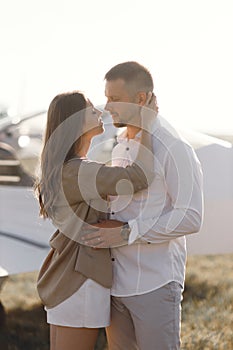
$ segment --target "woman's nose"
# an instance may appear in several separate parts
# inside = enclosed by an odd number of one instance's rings
[[[111,110],[111,106],[112,106],[111,102],[108,102],[108,100],[104,108],[105,110],[110,112]]]

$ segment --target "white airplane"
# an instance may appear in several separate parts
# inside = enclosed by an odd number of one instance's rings
[[[233,149],[231,143],[197,132],[181,130],[179,134],[183,137],[193,146],[202,165],[204,176],[204,193],[205,205],[204,222],[200,232],[187,237],[188,254],[221,254],[233,252],[233,184],[232,180],[233,176]],[[11,274],[38,270],[49,249],[49,238],[56,229],[49,220],[44,220],[39,217],[39,207],[31,186],[14,186],[17,182],[17,176],[11,174],[12,182],[6,186],[0,186],[0,276],[4,277]],[[106,133],[95,139],[90,152],[90,158],[102,161],[108,161],[110,157],[110,153],[115,140],[115,132],[113,127],[109,124],[107,119],[106,128]],[[19,165],[17,160],[8,160],[8,164]],[[5,163],[7,160],[2,159],[0,165]],[[97,147],[100,142],[101,146]]]
[[[189,138],[195,149],[202,166],[204,178],[204,218],[203,225],[199,233],[188,236],[187,241],[188,254],[222,254],[233,253],[233,145],[229,142],[224,141],[204,135],[199,134],[200,138],[201,144],[196,148],[195,141]],[[197,133],[193,133],[194,136],[198,135]]]

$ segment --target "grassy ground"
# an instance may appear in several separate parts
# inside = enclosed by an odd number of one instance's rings
[[[218,350],[233,350],[233,255],[222,255],[222,256],[190,257],[187,264],[186,285],[184,296],[183,309],[182,315],[183,319],[182,326],[182,337],[183,349],[207,350],[211,349]]]
[[[186,281],[186,285],[182,307],[182,350],[233,350],[233,265],[233,255],[222,255],[220,256],[201,256],[189,257],[187,265]],[[45,319],[45,313],[37,295],[35,287],[36,273],[28,273],[15,276],[11,276],[4,285],[1,294],[1,300],[6,309],[7,315],[6,326],[0,328],[0,350],[49,350],[49,331]],[[105,334],[101,329],[96,349],[101,350],[108,349],[105,345]]]

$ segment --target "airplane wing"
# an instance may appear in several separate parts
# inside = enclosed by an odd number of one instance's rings
[[[39,217],[39,204],[34,196],[33,189],[29,187],[24,187],[0,186],[0,268],[2,269],[2,273],[13,274],[24,272],[34,271],[39,269],[49,249],[49,238],[55,230],[55,228],[49,220],[45,220]]]

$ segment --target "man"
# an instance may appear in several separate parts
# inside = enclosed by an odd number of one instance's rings
[[[202,221],[202,174],[199,162],[192,148],[161,125],[159,117],[155,116],[153,131],[154,169],[156,176],[149,188],[131,196],[120,196],[116,198],[111,198],[111,218],[125,223],[122,227],[110,231],[104,228],[104,223],[100,224],[98,235],[99,245],[97,241],[97,233],[88,237],[95,237],[88,243],[100,248],[112,246],[121,238],[127,242],[124,246],[112,248],[113,274],[111,324],[107,329],[107,337],[110,350],[163,350],[180,348],[180,320],[182,293],[184,286],[186,254],[185,235],[199,231]],[[112,116],[114,125],[118,127],[127,127],[113,151],[113,165],[127,166],[132,163],[136,156],[140,137],[140,126],[134,122],[134,114],[145,105],[149,94],[154,90],[153,82],[150,72],[144,67],[136,62],[126,62],[117,65],[108,71],[105,77],[106,82],[105,89],[107,100],[106,108]],[[147,118],[144,112],[142,118]]]

